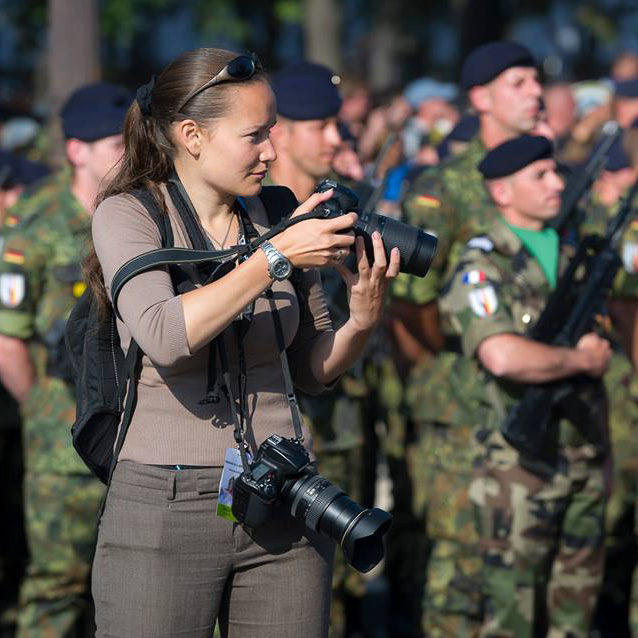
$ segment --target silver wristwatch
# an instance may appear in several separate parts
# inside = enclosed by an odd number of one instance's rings
[[[293,268],[292,264],[288,258],[286,257],[272,245],[269,241],[265,241],[259,246],[265,253],[268,263],[268,273],[271,278],[275,280],[280,281],[287,279],[291,275]]]

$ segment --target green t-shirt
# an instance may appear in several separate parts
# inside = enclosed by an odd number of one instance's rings
[[[538,262],[550,285],[551,289],[554,289],[556,285],[559,255],[559,238],[557,232],[552,228],[548,228],[538,231],[523,228],[509,224],[506,225],[519,237],[523,245]]]

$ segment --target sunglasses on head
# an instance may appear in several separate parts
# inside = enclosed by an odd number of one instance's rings
[[[192,92],[187,96],[178,110],[179,113],[191,99],[203,91],[215,85],[225,82],[239,82],[248,80],[254,76],[257,72],[263,69],[259,59],[256,54],[252,53],[249,55],[242,55],[237,57],[232,60],[225,66],[213,77],[199,88]]]

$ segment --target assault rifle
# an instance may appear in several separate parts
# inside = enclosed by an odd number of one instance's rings
[[[622,263],[618,253],[621,238],[633,214],[632,203],[638,191],[638,179],[622,201],[616,216],[610,220],[604,237],[594,235],[583,238],[567,270],[558,283],[537,323],[527,335],[534,340],[554,346],[574,347],[582,336],[592,329],[596,315],[601,312],[618,270]],[[600,387],[582,374],[570,378],[542,384],[529,385],[525,391],[522,399],[507,415],[501,430],[507,441],[529,460],[541,462],[549,453],[550,434],[557,436],[557,418],[566,417],[583,428],[590,424],[592,429],[597,429],[591,403],[585,399],[578,399],[576,389]],[[575,279],[584,266],[586,275],[582,283]]]
[[[575,170],[568,180],[562,195],[560,209],[556,217],[550,222],[550,226],[560,234],[571,225],[577,228],[579,224],[578,214],[578,205],[583,195],[588,192],[592,185],[606,165],[608,151],[621,134],[622,130],[616,121],[610,120],[603,125],[603,138],[585,166]]]

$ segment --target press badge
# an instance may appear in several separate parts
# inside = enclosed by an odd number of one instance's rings
[[[233,522],[238,522],[232,512],[233,489],[235,481],[242,473],[243,469],[240,452],[237,448],[227,448],[221,476],[216,514],[222,518],[229,520]]]

